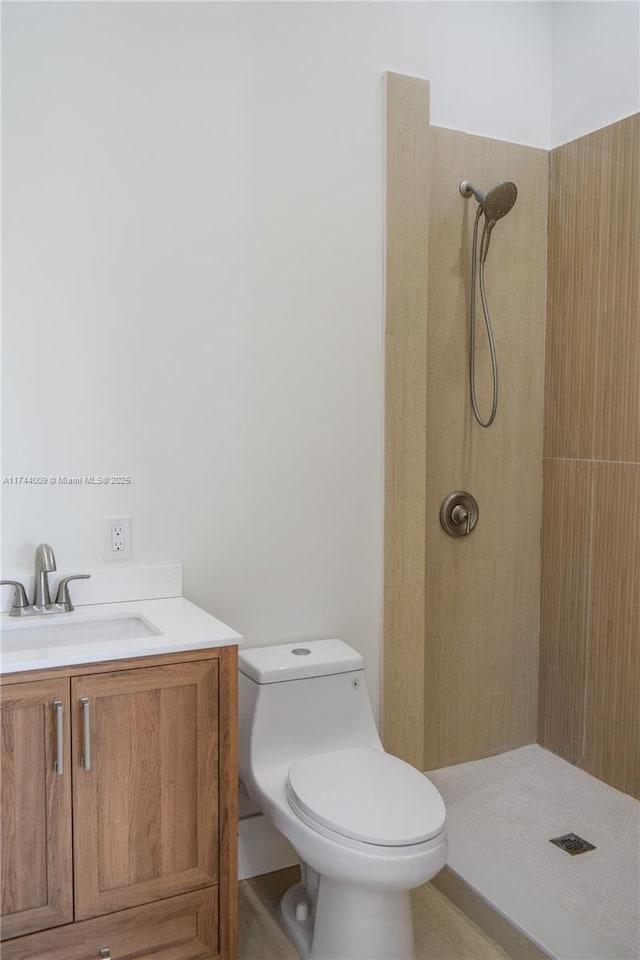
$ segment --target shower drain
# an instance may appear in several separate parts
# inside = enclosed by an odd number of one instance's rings
[[[550,842],[559,847],[571,855],[575,855],[596,849],[597,848],[574,833],[570,833],[559,837],[551,839]]]

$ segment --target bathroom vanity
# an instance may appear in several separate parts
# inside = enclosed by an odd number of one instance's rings
[[[37,645],[39,624],[19,624],[3,633],[2,712],[2,960],[131,960],[138,957],[183,960],[232,960],[236,955],[237,736],[236,701],[238,635],[180,597],[167,600],[105,605],[104,618],[87,606],[65,621],[80,633],[71,642],[63,630],[52,643]],[[103,618],[121,625],[104,628],[113,638],[82,643],[79,636]],[[114,636],[136,630],[136,619],[154,628],[142,637]],[[21,632],[29,649],[21,651]]]

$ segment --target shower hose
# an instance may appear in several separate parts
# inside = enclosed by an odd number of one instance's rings
[[[485,428],[489,427],[494,421],[496,415],[498,399],[498,373],[495,346],[485,287],[484,270],[488,242],[485,246],[485,236],[487,236],[487,225],[485,224],[481,245],[479,268],[477,255],[479,219],[483,211],[482,205],[478,207],[475,219],[473,238],[470,302],[470,364],[469,371],[471,399],[474,414],[478,423]],[[491,359],[493,379],[493,396],[491,412],[488,419],[483,419],[480,413],[476,397],[475,378],[476,303],[476,287],[478,273],[482,306]]]

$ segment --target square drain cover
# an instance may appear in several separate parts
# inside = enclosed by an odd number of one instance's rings
[[[559,847],[571,855],[575,855],[596,849],[597,848],[574,833],[570,833],[559,837],[551,839],[550,842]]]

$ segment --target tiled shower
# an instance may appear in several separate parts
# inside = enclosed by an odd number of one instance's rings
[[[636,114],[549,152],[428,125],[428,83],[390,74],[387,89],[387,246],[384,724],[385,747],[432,774],[448,805],[450,866],[436,881],[513,955],[593,958],[636,957],[639,815],[633,797],[640,797],[640,276],[640,115]],[[484,431],[473,422],[467,384],[470,217],[457,189],[460,179],[471,179],[486,190],[503,179],[517,182],[519,194],[515,210],[496,227],[487,274],[502,387],[495,424]],[[443,497],[456,488],[470,491],[479,501],[479,524],[468,537],[450,538],[440,529],[438,511]],[[596,847],[574,862],[548,840],[575,831]],[[489,385],[486,365],[479,378],[484,397]],[[496,917],[510,918],[498,937]]]
[[[640,799],[640,126],[637,114],[550,152],[549,252],[545,403],[539,730],[539,743],[617,788]]]
[[[640,592],[640,115],[635,115],[549,152],[428,125],[428,83],[391,74],[388,79],[387,303],[384,724],[387,747],[426,770],[497,754],[536,741],[619,789],[640,797],[640,655],[638,647]],[[470,215],[457,190],[460,179],[473,179],[485,188],[506,178],[518,183],[519,197],[513,213],[496,227],[486,281],[493,310],[502,388],[496,421],[488,431],[479,428],[471,415],[467,382],[468,348],[467,333]],[[443,498],[456,488],[470,491],[479,502],[479,524],[469,537],[449,538],[440,528],[438,510]],[[486,368],[478,378],[487,394]]]

